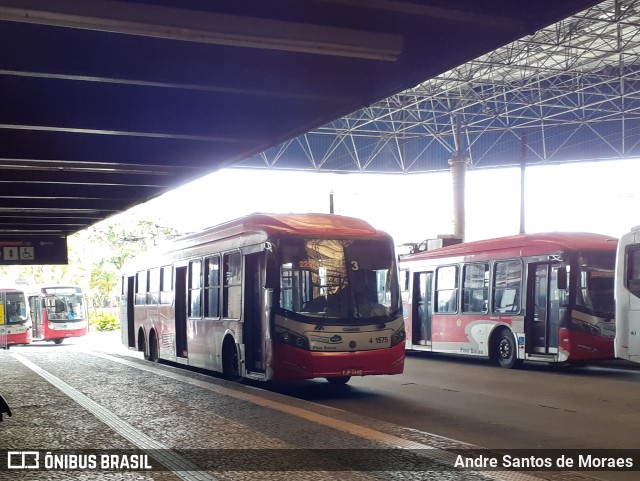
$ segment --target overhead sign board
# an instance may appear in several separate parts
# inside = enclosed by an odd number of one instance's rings
[[[37,265],[68,264],[68,259],[67,242],[66,237],[30,237],[26,239],[16,238],[0,238],[0,265]]]

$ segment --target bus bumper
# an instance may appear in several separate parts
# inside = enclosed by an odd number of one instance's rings
[[[392,348],[376,350],[351,352],[323,352],[302,350],[285,344],[273,344],[274,374],[273,380],[296,380],[342,376],[358,376],[392,374],[402,374],[404,367],[405,347],[403,341]]]
[[[43,339],[46,341],[62,338],[77,337],[81,337],[86,335],[86,328],[84,329],[80,329],[60,331],[56,330],[48,330],[45,338]]]
[[[561,329],[561,340],[560,347],[569,353],[568,362],[586,361],[603,360],[615,359],[614,344],[614,339],[595,336],[589,333],[578,331],[569,331],[571,336],[565,336]]]
[[[9,334],[7,340],[7,345],[11,345],[30,344],[32,341],[32,334],[30,329],[26,332],[15,334]]]

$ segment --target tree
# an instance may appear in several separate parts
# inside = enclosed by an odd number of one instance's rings
[[[101,307],[118,298],[120,291],[120,271],[127,260],[145,251],[154,246],[178,236],[176,228],[160,226],[156,221],[142,220],[136,215],[125,213],[94,225],[68,237],[68,265],[0,266],[0,282],[7,284],[23,281],[32,285],[45,283],[78,285],[83,289],[95,307]]]

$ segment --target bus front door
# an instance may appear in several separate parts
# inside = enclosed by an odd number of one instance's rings
[[[413,279],[412,326],[412,344],[418,345],[431,346],[432,298],[432,280],[433,272],[416,272]]]
[[[126,330],[127,336],[126,345],[130,348],[135,348],[136,344],[135,333],[135,314],[134,310],[135,300],[135,276],[129,276],[124,281],[126,284],[126,325],[127,329]]]
[[[243,330],[243,336],[245,347],[246,365],[249,372],[265,373],[264,356],[264,342],[265,336],[263,315],[262,315],[264,274],[266,259],[263,253],[245,255],[245,279]]]
[[[558,336],[561,302],[560,304],[561,293],[557,286],[557,280],[558,264],[537,264],[530,267],[527,307],[525,322],[525,330],[527,342],[527,352],[532,354],[553,355],[558,354]]]
[[[40,339],[44,336],[44,332],[42,306],[43,302],[39,296],[29,296],[29,305],[32,322],[32,339]]]

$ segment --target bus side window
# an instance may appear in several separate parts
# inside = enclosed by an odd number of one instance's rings
[[[161,268],[161,281],[160,304],[169,305],[173,303],[174,296],[173,295],[173,266],[165,266]]]
[[[134,301],[135,305],[143,305],[146,303],[147,283],[148,278],[146,271],[140,271],[136,273],[135,292],[135,299]]]
[[[626,283],[629,291],[639,298],[640,296],[640,248],[637,246],[631,246],[628,250],[626,258],[627,258],[627,264]]]
[[[401,269],[399,272],[400,290],[403,303],[404,302],[409,302],[409,287],[410,271],[407,269]]]
[[[489,277],[489,264],[469,264],[464,266],[463,271],[463,282],[462,286],[463,298],[463,312],[478,313],[487,312],[488,304],[488,294],[487,290]]]
[[[205,271],[204,275],[205,285],[205,317],[212,318],[220,318],[220,308],[219,304],[220,296],[220,257],[217,255],[205,259]]]
[[[148,278],[146,298],[146,305],[156,305],[159,303],[160,291],[160,268],[153,268],[148,270]]]
[[[200,260],[189,261],[189,283],[188,288],[189,296],[188,313],[189,317],[201,317],[202,313],[201,309],[202,291],[202,261]]]
[[[436,312],[443,313],[453,313],[457,312],[458,296],[458,266],[445,266],[437,269],[436,274]]]
[[[242,290],[241,283],[242,279],[241,275],[242,271],[242,256],[240,252],[227,253],[223,255],[223,317],[239,319],[241,314]]]
[[[522,263],[518,260],[503,261],[496,262],[494,269],[493,302],[493,308],[495,312],[502,313],[516,313],[520,311],[520,295],[522,272]]]

